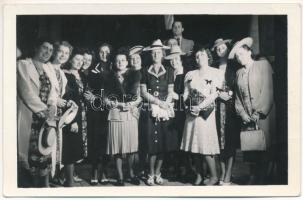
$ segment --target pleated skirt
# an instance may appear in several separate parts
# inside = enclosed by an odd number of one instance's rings
[[[127,115],[127,117],[123,117],[122,116],[123,120],[109,120],[108,123],[108,134],[107,147],[106,154],[112,155],[119,154],[133,153],[138,151],[138,119],[128,112],[120,112],[121,115]]]

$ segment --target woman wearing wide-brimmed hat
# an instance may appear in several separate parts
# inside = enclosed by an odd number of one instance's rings
[[[269,62],[264,59],[255,60],[253,57],[253,53],[251,48],[253,44],[253,39],[249,37],[237,42],[233,47],[229,55],[230,60],[231,59],[235,58],[243,67],[237,71],[236,80],[236,85],[237,83],[235,106],[237,114],[242,118],[242,129],[248,129],[256,126],[256,123],[265,134],[266,151],[250,151],[244,152],[244,160],[250,162],[251,166],[250,179],[249,184],[263,184],[266,173],[266,167],[271,157],[272,145],[274,141],[275,127],[275,113],[273,83],[273,71]]]
[[[140,45],[137,45],[129,49],[129,55],[130,65],[132,70],[141,70],[142,66],[142,62],[141,55],[140,55],[142,52],[144,48],[144,47]]]
[[[174,76],[173,69],[170,67],[163,66],[162,62],[163,56],[163,50],[170,48],[163,45],[160,39],[153,41],[151,46],[145,48],[144,51],[151,51],[152,64],[142,70],[141,89],[141,94],[145,101],[148,111],[149,112],[141,112],[141,122],[145,127],[144,137],[140,145],[142,146],[142,150],[145,150],[149,157],[149,174],[147,180],[147,185],[163,184],[163,179],[161,176],[161,169],[163,161],[163,154],[177,149],[177,140],[174,142],[174,130],[171,125],[172,121],[171,118],[174,117],[174,113],[172,101],[172,96],[174,88]]]
[[[235,86],[236,70],[238,69],[238,65],[230,60],[228,60],[228,55],[231,48],[231,40],[219,38],[215,41],[213,46],[211,50],[214,51],[218,58],[215,64],[218,69],[223,72],[221,92],[217,101],[216,117],[217,121],[217,127],[219,139],[220,147],[220,162],[221,170],[220,181],[220,185],[231,185],[231,176],[234,159],[236,154],[236,150],[239,145],[240,119],[236,114],[234,105],[235,95]]]
[[[182,138],[183,128],[184,130],[185,115],[183,98],[184,88],[184,79],[186,72],[184,68],[182,63],[181,56],[185,55],[185,54],[178,45],[170,45],[171,49],[169,50],[165,59],[168,60],[171,66],[174,70],[174,91],[173,95],[175,112],[175,117],[173,120],[173,127],[176,129],[177,133],[178,146],[180,146]],[[174,176],[179,175],[181,176],[178,178],[184,178],[186,172],[184,167],[188,165],[184,162],[188,161],[186,154],[182,151],[178,150],[178,151],[171,155],[168,163],[174,166],[176,170]],[[173,166],[168,166],[171,167]]]

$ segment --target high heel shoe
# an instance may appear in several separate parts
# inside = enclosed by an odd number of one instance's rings
[[[90,181],[90,185],[94,186],[98,184],[98,180],[96,179],[91,179]]]
[[[197,174],[197,177],[195,181],[193,182],[193,186],[200,186],[203,181],[202,177],[200,175],[200,179],[198,175]]]
[[[122,179],[118,179],[115,185],[118,186],[125,186],[124,180]]]
[[[220,181],[217,179],[210,178],[210,179],[204,181],[203,184],[207,186],[219,185]]]

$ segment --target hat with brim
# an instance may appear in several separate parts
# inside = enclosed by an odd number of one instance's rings
[[[232,48],[232,49],[229,54],[228,59],[232,59],[235,57],[235,53],[239,50],[238,49],[244,45],[248,45],[246,46],[251,47],[253,43],[253,39],[251,37],[247,37],[243,39],[237,42],[236,42]]]
[[[137,45],[129,49],[129,56],[131,56],[135,54],[139,54],[143,51],[144,47],[140,45]]]
[[[143,49],[143,51],[150,51],[158,49],[170,49],[170,47],[163,45],[160,39],[155,40],[153,43],[151,43],[153,44]]]
[[[185,55],[184,51],[183,53],[181,49],[178,45],[173,45],[170,50],[169,54],[164,58],[168,60],[169,60],[174,58],[178,56]]]
[[[58,124],[58,128],[60,129],[67,125],[71,123],[76,116],[78,111],[78,107],[75,102],[71,101],[67,102],[72,105],[64,112],[64,113],[61,117]]]
[[[54,121],[46,121],[42,126],[39,133],[38,142],[38,148],[39,152],[43,155],[47,155],[51,154],[54,145],[56,140],[56,122]]]
[[[232,40],[231,39],[227,39],[223,40],[224,39],[221,38],[217,39],[214,43],[213,48],[212,46],[211,51],[214,51],[216,47],[221,45],[222,44],[231,43]]]

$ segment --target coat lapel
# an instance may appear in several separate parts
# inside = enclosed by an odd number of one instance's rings
[[[40,87],[40,83],[39,78],[40,77],[36,68],[32,60],[33,59],[28,59],[29,63],[28,69],[29,71],[29,77],[33,82],[38,89]]]
[[[61,97],[65,94],[65,90],[67,83],[67,79],[63,71],[63,70],[60,69],[60,75],[62,79],[62,92]]]

